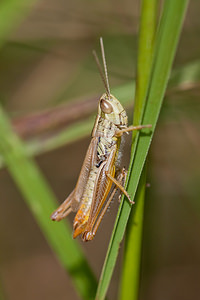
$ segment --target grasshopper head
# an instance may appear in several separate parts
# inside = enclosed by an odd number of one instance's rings
[[[112,95],[107,95],[105,92],[101,97],[99,101],[98,110],[98,114],[102,117],[111,122],[117,126],[122,127],[127,126],[128,122],[128,118],[127,117],[126,112],[120,102]]]

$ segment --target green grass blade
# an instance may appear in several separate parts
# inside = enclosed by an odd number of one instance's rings
[[[187,0],[181,1],[182,0],[174,1],[170,0],[165,2],[163,13],[159,30],[157,35],[155,47],[154,58],[153,62],[154,62],[153,72],[150,86],[148,99],[145,111],[143,120],[143,124],[152,124],[152,133],[154,132],[160,111],[170,72],[178,41],[185,12],[188,2]],[[152,140],[153,134],[151,135],[142,136],[139,141],[137,147],[137,151],[134,160],[133,166],[135,170],[134,174],[132,178],[130,176],[130,182],[133,183],[132,188],[134,198],[134,196],[139,179],[146,157],[149,148]]]
[[[138,299],[139,288],[140,266],[141,254],[143,221],[144,207],[146,183],[146,167],[142,174],[137,191],[135,199],[136,206],[132,209],[128,224],[126,235],[124,257],[122,275],[121,284],[120,299],[130,299],[134,300]],[[158,0],[151,1],[143,0],[141,10],[139,37],[139,39],[137,73],[137,81],[134,114],[134,124],[140,124],[144,110],[151,72],[153,44],[154,44],[158,12]],[[134,172],[134,168],[130,171]]]
[[[146,0],[143,0],[141,10],[139,36],[138,54],[137,71],[137,81],[136,79],[137,85],[136,90],[134,110],[134,115],[133,120],[135,125],[141,124],[145,103],[149,82],[149,78],[151,73],[152,57],[153,43],[155,39],[155,35],[157,19],[158,7],[158,0],[154,0],[150,1]]]
[[[141,249],[141,245],[143,226],[144,204],[145,195],[146,187],[146,168],[144,168],[141,176],[136,195],[135,200],[136,198],[136,203],[134,209],[131,213],[127,227],[126,234],[124,261],[123,265],[120,299],[127,299],[136,300],[138,299],[139,283],[140,267]]]
[[[33,160],[27,158],[25,152],[24,145],[15,134],[12,129],[9,121],[3,109],[0,106],[0,151],[2,155],[10,173],[25,199],[28,206],[36,219],[48,242],[55,252],[60,261],[71,277],[80,296],[84,299],[94,299],[94,295],[96,286],[96,282],[85,258],[77,242],[72,239],[71,229],[69,227],[66,222],[55,223],[51,221],[50,216],[57,206],[55,197],[46,182]]]
[[[184,17],[188,2],[187,0],[169,0],[165,2],[162,16],[155,42],[155,49],[153,59],[153,70],[147,105],[145,109],[143,124],[152,124],[152,135],[146,134],[140,135],[135,155],[132,166],[134,172],[132,172],[129,180],[128,191],[130,195],[134,198],[140,177],[151,142],[161,107],[173,60],[175,53]],[[96,300],[100,300],[104,299],[108,288],[119,250],[119,246],[123,238],[126,226],[131,209],[130,205],[127,201],[123,201],[120,206],[109,246],[97,291]]]

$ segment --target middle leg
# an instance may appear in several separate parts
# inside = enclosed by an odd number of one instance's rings
[[[131,204],[135,204],[135,202],[131,200],[131,197],[130,196],[123,186],[120,181],[119,181],[110,174],[107,172],[106,173],[107,177],[121,190],[128,199]]]

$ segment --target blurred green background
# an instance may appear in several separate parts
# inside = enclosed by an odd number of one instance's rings
[[[132,83],[135,76],[138,25],[139,19],[139,1],[90,1],[42,0],[29,7],[20,0],[19,4],[29,9],[29,14],[25,9],[18,22],[10,31],[3,42],[0,51],[0,101],[11,117],[15,131],[27,142],[30,153],[37,153],[36,160],[60,202],[66,197],[74,187],[90,138],[90,129],[83,133],[83,137],[66,145],[64,139],[55,140],[60,134],[75,123],[88,118],[94,118],[98,98],[104,89],[92,55],[92,49],[99,49],[99,37],[103,35],[108,67],[111,89],[120,85]],[[172,74],[148,161],[148,181],[151,186],[147,190],[145,214],[141,291],[141,299],[182,299],[197,299],[200,292],[199,282],[200,274],[200,206],[199,202],[200,190],[200,158],[199,154],[200,138],[199,100],[200,90],[200,38],[199,1],[194,0],[190,3],[176,57]],[[54,256],[33,217],[7,171],[2,162],[0,173],[0,225],[1,255],[0,280],[5,299],[78,299],[70,280]],[[118,206],[117,198],[103,220],[94,241],[83,245],[85,253],[94,272],[99,277]],[[120,255],[108,294],[111,299],[116,299],[121,264]],[[131,140],[127,138],[124,150],[123,164],[127,166]],[[73,222],[73,216],[69,216],[70,221]]]

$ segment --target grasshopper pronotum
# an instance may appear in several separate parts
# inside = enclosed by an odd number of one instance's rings
[[[78,211],[74,219],[73,228],[74,230],[73,239],[82,234],[82,240],[87,241],[92,240],[96,233],[102,219],[110,203],[119,188],[126,196],[132,205],[134,203],[123,186],[126,175],[124,167],[116,177],[116,167],[121,138],[123,133],[144,128],[151,127],[151,125],[128,126],[128,120],[126,112],[119,101],[110,92],[106,63],[103,42],[102,38],[100,38],[101,51],[104,69],[104,74],[98,58],[95,52],[93,53],[103,81],[105,86],[106,92],[100,97],[98,105],[98,112],[92,133],[92,138],[75,188],[67,198],[52,215],[50,219],[59,221],[68,215],[69,213]],[[111,192],[111,186],[114,186],[113,190]]]

